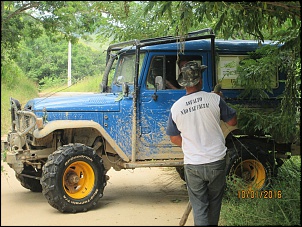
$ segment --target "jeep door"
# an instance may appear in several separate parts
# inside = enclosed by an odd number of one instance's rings
[[[185,95],[185,89],[179,86],[177,82],[179,71],[179,63],[176,52],[168,54],[166,53],[157,52],[155,53],[149,53],[145,67],[149,70],[145,70],[145,74],[142,78],[141,89],[139,100],[139,127],[140,133],[138,145],[139,149],[136,155],[137,159],[146,159],[150,158],[155,159],[165,159],[182,158],[183,154],[181,148],[171,143],[169,136],[166,135],[166,129],[170,108],[176,100]],[[198,64],[209,64],[206,52],[192,52],[191,55],[194,55],[194,59],[200,63]],[[155,77],[161,77],[160,83],[156,83]],[[174,88],[168,87],[168,83],[174,84]],[[209,83],[205,77],[205,85]]]

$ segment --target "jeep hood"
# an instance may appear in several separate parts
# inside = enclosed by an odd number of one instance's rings
[[[24,108],[29,109],[35,112],[42,112],[45,107],[47,112],[98,112],[115,111],[119,111],[120,107],[120,103],[116,100],[118,96],[117,94],[99,93],[95,94],[94,92],[90,94],[79,94],[55,96],[51,97],[37,98],[28,101]]]

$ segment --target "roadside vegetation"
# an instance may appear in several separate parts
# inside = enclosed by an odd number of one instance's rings
[[[38,86],[34,82],[27,78],[22,70],[12,61],[7,62],[2,60],[1,75],[1,135],[7,134],[8,130],[10,129],[11,123],[11,117],[9,109],[10,109],[10,97],[14,98],[18,100],[23,104],[31,98],[38,96]]]
[[[58,92],[99,92],[100,90],[99,85],[101,81],[102,77],[103,76],[98,75],[96,76],[90,76],[86,77],[75,83],[71,84],[72,85],[68,87],[67,83],[64,80],[64,83],[56,84],[52,87],[49,87],[41,90],[41,94],[42,93],[48,96]]]
[[[99,92],[99,85],[103,76],[98,75],[94,76],[88,76],[74,83],[68,88],[66,81],[60,81],[60,83],[56,83],[52,86],[48,86],[44,89],[39,89],[39,86],[32,80],[27,78],[19,67],[15,63],[11,62],[7,65],[3,62],[2,72],[1,89],[1,135],[7,134],[9,129],[11,125],[10,106],[10,97],[11,97],[20,101],[22,107],[29,99],[34,98],[39,96],[39,92],[44,93],[44,96],[50,96],[57,92]],[[13,78],[9,77],[13,74]]]

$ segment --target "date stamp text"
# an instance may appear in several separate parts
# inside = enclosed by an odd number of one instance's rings
[[[256,198],[263,199],[281,199],[282,197],[282,190],[262,190],[264,191],[258,190],[238,190],[238,198],[241,199],[258,199]]]

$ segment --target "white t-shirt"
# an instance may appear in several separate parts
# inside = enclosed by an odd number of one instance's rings
[[[236,114],[235,110],[227,106],[225,102],[218,94],[200,91],[183,96],[172,105],[166,133],[171,136],[181,135],[182,139],[182,148],[184,155],[184,164],[202,164],[214,162],[220,160],[225,156],[227,148],[225,145],[225,139],[220,126],[220,120],[228,121]]]

